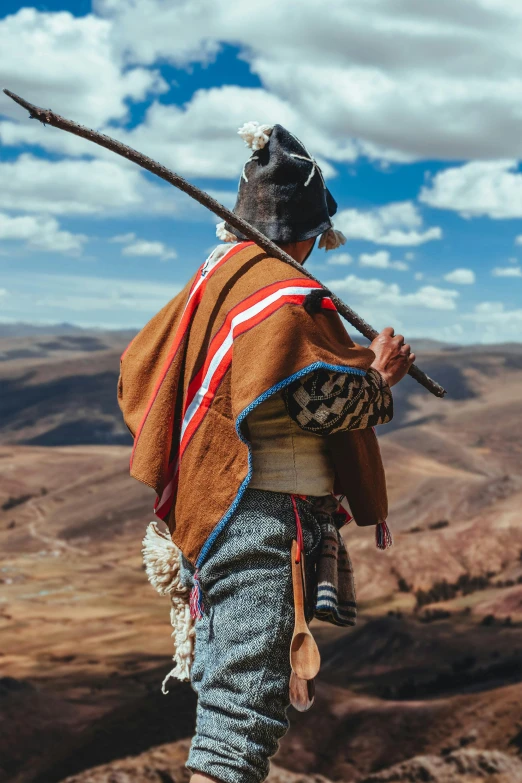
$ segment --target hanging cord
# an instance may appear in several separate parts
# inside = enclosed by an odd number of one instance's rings
[[[296,500],[296,496],[292,494],[291,497],[296,525],[296,533],[297,537],[296,539],[297,543],[296,560],[295,559],[296,564],[300,563],[301,558],[301,554],[303,551],[303,539],[302,526],[300,518]]]
[[[387,521],[382,521],[377,524],[375,534],[376,532],[376,545],[378,549],[385,550],[393,545],[393,539],[392,534],[386,522]]]
[[[203,604],[202,591],[200,582],[198,569],[196,569],[193,576],[193,580],[194,584],[190,594],[190,614],[193,619],[197,620],[203,618]]]

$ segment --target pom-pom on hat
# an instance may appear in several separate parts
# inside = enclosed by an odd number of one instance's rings
[[[321,169],[299,139],[279,124],[272,126],[251,121],[242,126],[238,132],[253,152],[244,165],[240,179],[237,200],[233,211],[273,241],[279,243],[299,242],[322,235],[319,246],[331,250],[346,242],[341,232],[334,229],[331,218],[337,211],[337,205],[326,185]],[[217,225],[216,235],[224,242],[234,242],[246,238],[226,222]]]

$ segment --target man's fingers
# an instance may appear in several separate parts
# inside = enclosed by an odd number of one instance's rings
[[[416,357],[414,353],[410,353],[409,358],[408,356],[410,367],[414,362]]]
[[[400,335],[397,335],[393,338],[395,343],[399,346],[402,346],[404,342],[404,336],[399,334]]]
[[[408,344],[404,344],[400,349],[400,352],[404,355],[408,357],[411,351],[411,346]]]
[[[393,337],[394,333],[394,328],[392,327],[387,327],[382,330],[381,334],[386,336],[389,337]]]

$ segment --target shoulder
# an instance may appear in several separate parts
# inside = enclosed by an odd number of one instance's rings
[[[221,288],[225,286],[238,285],[248,288],[253,291],[275,283],[298,279],[308,281],[309,279],[302,271],[276,258],[269,255],[261,248],[253,243],[244,242],[233,246],[228,250],[219,254],[215,261],[213,257],[215,252],[211,255],[202,269],[204,274],[211,274],[213,283],[212,288]]]

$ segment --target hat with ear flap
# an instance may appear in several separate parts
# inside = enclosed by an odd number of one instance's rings
[[[337,205],[326,185],[321,169],[302,143],[291,133],[281,125],[262,125],[256,122],[248,122],[237,131],[252,150],[252,154],[243,166],[234,213],[245,220],[271,240],[279,244],[303,241],[322,235],[318,246],[327,250],[334,249],[347,241],[342,233],[334,229],[331,217],[337,212]],[[216,235],[224,242],[236,242],[246,237],[224,222],[217,225]]]

